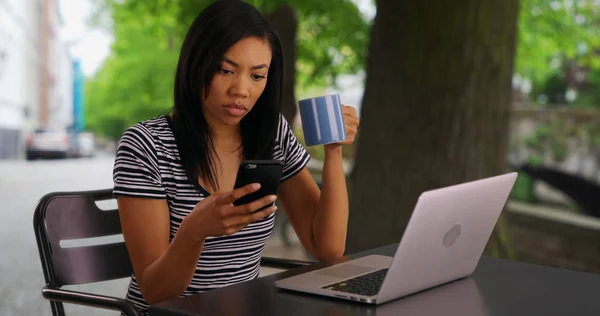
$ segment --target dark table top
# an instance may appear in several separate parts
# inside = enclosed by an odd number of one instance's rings
[[[472,276],[377,306],[277,289],[274,285],[275,280],[322,267],[325,264],[317,264],[291,270],[242,283],[162,303],[150,308],[150,315],[163,316],[169,315],[242,316],[258,315],[262,316],[277,315],[293,316],[298,315],[375,315],[380,316],[403,315],[459,315],[463,316],[478,315],[509,315],[513,316],[528,315],[560,316],[581,315],[600,315],[600,275],[574,271],[499,259],[483,256]],[[341,258],[337,263],[368,254],[394,255],[397,243],[354,255]]]

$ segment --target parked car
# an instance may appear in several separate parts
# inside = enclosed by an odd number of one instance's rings
[[[94,134],[87,132],[82,132],[77,135],[76,140],[75,157],[93,157],[96,153],[96,143]]]
[[[71,137],[66,129],[54,128],[38,128],[26,139],[26,156],[27,160],[31,160],[39,158],[68,158],[72,155]]]

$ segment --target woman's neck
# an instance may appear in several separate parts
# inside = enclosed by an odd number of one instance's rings
[[[223,124],[214,119],[207,114],[206,119],[209,126],[214,146],[217,151],[222,151],[232,152],[238,149],[241,145],[242,141],[241,132],[241,128],[239,124],[232,126]]]

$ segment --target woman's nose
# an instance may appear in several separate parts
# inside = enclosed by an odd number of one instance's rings
[[[230,89],[230,93],[235,97],[242,98],[247,98],[249,95],[248,81],[241,78],[236,80],[233,84]]]

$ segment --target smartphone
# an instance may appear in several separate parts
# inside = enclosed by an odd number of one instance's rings
[[[261,185],[260,189],[237,200],[232,204],[237,205],[243,205],[259,199],[268,195],[276,195],[283,172],[284,165],[282,161],[276,160],[245,160],[240,165],[238,169],[235,185],[236,189],[252,183],[260,183]],[[272,206],[274,203],[261,208],[260,210]]]

